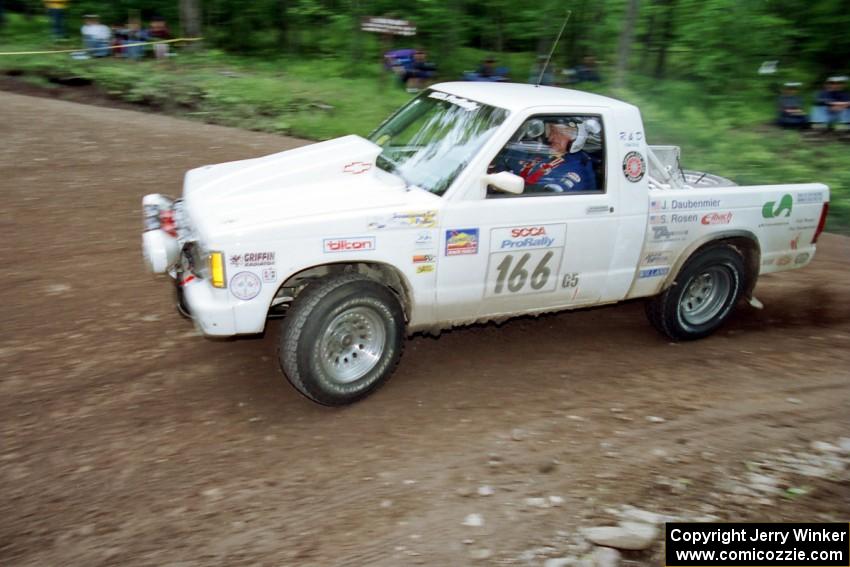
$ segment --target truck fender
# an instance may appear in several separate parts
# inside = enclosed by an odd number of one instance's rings
[[[285,290],[299,287],[303,282],[307,282],[311,279],[323,277],[333,273],[351,271],[360,273],[386,286],[397,296],[406,320],[410,321],[414,307],[413,302],[413,289],[411,284],[402,272],[394,266],[390,264],[373,260],[362,260],[348,259],[340,262],[331,262],[304,267],[290,274],[279,287],[277,292],[269,307],[269,311],[273,308],[277,299],[285,295]],[[294,299],[293,295],[290,299]]]
[[[678,257],[662,286],[660,292],[664,291],[673,285],[679,273],[689,259],[697,252],[707,246],[725,242],[739,249],[744,258],[745,265],[747,269],[747,281],[743,296],[749,300],[752,296],[752,292],[756,284],[760,270],[761,260],[761,248],[757,237],[753,232],[745,230],[727,230],[703,236],[687,246]]]

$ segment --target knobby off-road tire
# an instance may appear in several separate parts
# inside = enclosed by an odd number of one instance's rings
[[[399,360],[403,346],[404,332],[404,316],[397,297],[384,286],[359,274],[343,274],[328,277],[308,286],[295,300],[282,324],[278,354],[281,367],[288,380],[300,393],[320,404],[334,406],[352,403],[372,393],[391,376]]]
[[[646,312],[649,320],[657,330],[674,340],[693,340],[705,337],[720,327],[732,312],[746,286],[744,259],[737,250],[727,245],[717,245],[701,250],[689,259],[669,288],[646,303]]]

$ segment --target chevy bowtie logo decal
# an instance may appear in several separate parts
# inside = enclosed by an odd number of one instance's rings
[[[345,173],[360,174],[367,171],[371,168],[372,164],[367,162],[352,162],[344,166],[343,171]]]

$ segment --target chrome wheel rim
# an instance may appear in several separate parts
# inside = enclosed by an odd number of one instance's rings
[[[696,326],[702,325],[710,321],[723,310],[732,288],[732,277],[727,269],[717,266],[707,268],[688,282],[680,300],[679,308],[682,319],[688,324]]]
[[[360,379],[376,366],[383,355],[386,345],[386,332],[383,320],[376,311],[369,307],[359,306],[340,312],[327,326],[320,340],[320,360],[325,373],[334,381],[340,383],[349,383]]]

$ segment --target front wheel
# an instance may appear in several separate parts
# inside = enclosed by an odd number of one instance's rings
[[[324,279],[310,286],[299,295],[283,322],[279,350],[281,368],[292,385],[305,396],[318,403],[333,406],[351,403],[368,395],[385,382],[393,372],[401,354],[404,331],[404,317],[397,298],[389,289],[374,281],[357,274],[342,274]]]
[[[646,303],[647,316],[655,328],[674,340],[692,340],[702,338],[712,333],[721,326],[731,313],[745,286],[745,270],[743,258],[737,250],[727,245],[718,245],[702,250],[689,259],[669,288]]]

